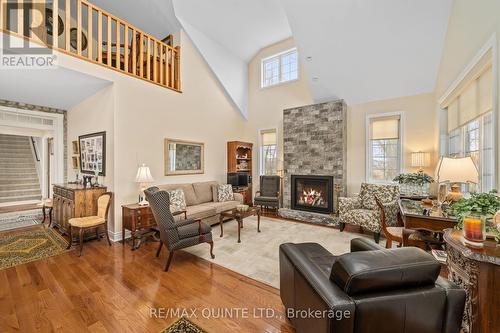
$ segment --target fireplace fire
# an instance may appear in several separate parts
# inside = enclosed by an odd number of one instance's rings
[[[316,212],[321,213],[329,213],[333,211],[333,177],[329,176],[310,176],[292,175],[291,187],[291,199],[292,209]]]

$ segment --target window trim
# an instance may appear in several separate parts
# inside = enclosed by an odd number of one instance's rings
[[[260,89],[264,89],[278,86],[294,82],[300,80],[300,65],[297,47],[292,47],[292,48],[279,52],[261,59],[260,72],[261,79],[260,80]],[[290,53],[294,50],[297,54],[297,78],[285,81],[281,81],[281,56],[288,53]],[[268,60],[274,58],[279,58],[279,66],[280,80],[278,83],[265,86],[264,83],[264,63]]]
[[[372,164],[370,144],[370,125],[371,121],[375,118],[379,118],[399,116],[399,138],[400,142],[399,149],[399,172],[403,173],[405,168],[404,163],[404,144],[405,140],[404,131],[405,125],[404,127],[405,120],[404,115],[404,111],[396,111],[394,112],[389,112],[371,113],[366,115],[365,124],[365,181],[372,183],[387,184],[394,183],[391,181],[376,181],[371,178],[371,170]]]
[[[271,131],[275,131],[276,135],[276,171],[278,174],[278,163],[280,156],[279,133],[280,135],[278,127],[272,127],[270,128],[264,128],[258,129],[257,134],[258,132],[258,143],[259,165],[259,174],[260,176],[265,175],[263,172],[263,166],[264,164],[262,152],[262,133],[265,132]]]

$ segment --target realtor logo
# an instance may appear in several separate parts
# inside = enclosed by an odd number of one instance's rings
[[[45,1],[30,0],[21,2],[8,0],[1,3],[0,13],[3,19],[4,28],[0,42],[0,69],[49,69],[57,67],[56,61],[57,59],[51,48],[47,47],[47,43],[49,38],[49,22],[45,21],[53,19],[47,17],[47,11]],[[47,7],[52,7],[51,3],[47,1]]]

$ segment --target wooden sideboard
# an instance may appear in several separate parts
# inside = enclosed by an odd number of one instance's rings
[[[99,196],[107,191],[106,187],[102,186],[86,188],[78,184],[53,184],[53,222],[59,229],[62,233],[66,233],[68,229],[68,220],[74,217],[82,217],[96,215],[97,213],[97,200]]]
[[[483,247],[475,248],[468,245],[463,241],[462,232],[458,230],[449,229],[445,231],[444,238],[446,243],[448,271],[448,279],[465,289],[466,293],[466,301],[462,327],[464,333],[475,333],[500,332],[500,299],[499,295],[500,285],[500,246],[493,241],[486,241]]]

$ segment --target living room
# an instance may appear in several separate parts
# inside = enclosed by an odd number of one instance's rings
[[[0,80],[0,233],[2,331],[21,331],[244,332],[370,332],[493,332],[499,329],[498,298],[494,296],[499,280],[498,212],[500,180],[498,125],[499,3],[489,0],[474,3],[465,0],[356,2],[240,1],[151,1],[147,5],[132,1],[57,1],[30,1],[28,7],[18,6],[19,1],[1,1],[2,57],[14,57],[7,50],[19,39],[42,45],[56,64],[32,68],[2,62]],[[35,25],[37,8],[42,8],[41,25]],[[300,317],[301,310],[325,313]],[[14,52],[20,60],[27,48]],[[471,225],[479,225],[480,233],[473,232]]]

